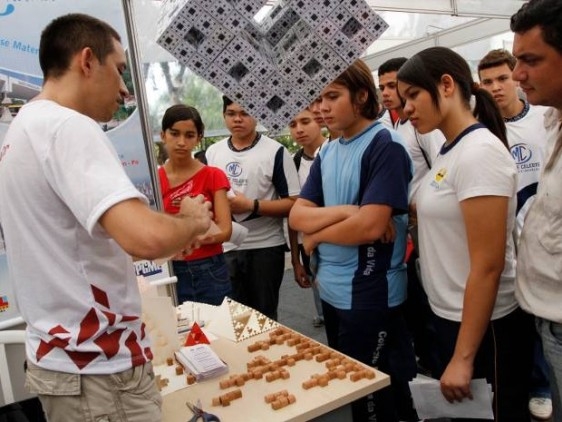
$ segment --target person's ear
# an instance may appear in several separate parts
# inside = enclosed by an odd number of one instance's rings
[[[93,70],[94,62],[98,60],[94,53],[90,47],[84,47],[78,54],[78,60],[79,66],[81,70],[85,75],[89,76]]]
[[[357,97],[358,105],[362,106],[366,103],[368,98],[368,94],[367,90],[363,89],[361,89],[358,93]]]
[[[445,74],[441,76],[440,86],[441,84],[443,94],[446,98],[450,96],[454,93],[455,89],[455,82],[451,75],[447,74]]]

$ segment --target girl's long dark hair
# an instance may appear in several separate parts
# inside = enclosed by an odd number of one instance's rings
[[[451,76],[459,88],[466,107],[470,110],[470,99],[474,94],[476,104],[473,112],[474,116],[502,141],[505,146],[509,149],[507,141],[506,127],[499,109],[492,96],[474,82],[469,65],[459,54],[445,47],[431,47],[420,52],[409,59],[400,69],[397,76],[398,80],[421,88],[428,91],[436,108],[439,108],[439,95],[438,86],[443,75],[447,74]]]

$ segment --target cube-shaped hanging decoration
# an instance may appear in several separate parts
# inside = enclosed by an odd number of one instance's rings
[[[266,4],[268,0],[164,0],[158,22],[158,43],[196,74],[204,78],[232,100],[240,104],[273,134],[281,132],[295,115],[315,100],[323,89],[335,79],[369,47],[388,27],[385,21],[371,9],[365,0],[278,0],[260,23],[253,18]]]

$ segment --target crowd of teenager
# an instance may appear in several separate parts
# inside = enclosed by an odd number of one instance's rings
[[[162,118],[161,137],[168,158],[158,169],[164,213],[152,211],[127,178],[108,139],[95,122],[108,118],[127,93],[122,77],[126,60],[119,36],[108,24],[78,13],[55,19],[43,32],[39,57],[46,81],[41,95],[23,108],[11,126],[0,154],[0,223],[20,309],[27,324],[28,387],[39,396],[49,420],[88,420],[116,415],[130,421],[159,420],[161,401],[153,382],[150,347],[140,318],[140,304],[130,256],[148,259],[172,256],[179,303],[188,300],[218,305],[228,296],[276,319],[288,245],[296,283],[314,294],[314,324],[325,328],[328,346],[391,375],[391,386],[352,403],[353,421],[418,421],[407,384],[420,370],[440,381],[442,395],[450,402],[472,399],[471,379],[484,377],[492,387],[495,421],[528,422],[531,416],[562,422],[562,188],[558,179],[562,173],[562,3],[558,0],[529,0],[511,19],[514,51],[492,50],[479,62],[476,81],[466,60],[448,47],[431,47],[408,58],[393,58],[378,67],[378,88],[370,68],[359,59],[321,91],[320,97],[292,119],[288,129],[300,148],[292,157],[284,146],[257,130],[257,121],[241,105],[223,96],[223,117],[230,135],[196,156],[206,128],[196,107],[180,104],[169,107]],[[246,237],[234,250],[222,251],[237,224],[245,227]],[[283,232],[287,220],[289,245]],[[34,195],[18,195],[23,188]],[[114,375],[125,384],[115,386]],[[87,395],[89,406],[79,405]]]

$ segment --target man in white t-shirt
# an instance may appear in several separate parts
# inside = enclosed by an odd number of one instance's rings
[[[481,60],[478,65],[478,72],[481,86],[492,95],[498,106],[506,124],[509,147],[518,169],[517,236],[521,233],[525,216],[534,199],[544,159],[546,131],[544,124],[544,116],[547,111],[546,107],[530,105],[526,100],[520,98],[518,90],[519,83],[512,79],[512,72],[517,60],[507,50],[497,49],[489,52]]]
[[[131,256],[147,259],[164,257],[193,246],[197,236],[204,234],[211,224],[210,204],[205,204],[201,198],[184,200],[178,217],[153,211],[125,173],[117,153],[97,122],[109,121],[128,93],[122,77],[126,64],[126,57],[117,32],[104,22],[84,14],[69,14],[53,20],[42,32],[38,57],[44,74],[44,85],[40,95],[21,109],[9,128],[0,151],[0,223],[5,242],[9,268],[18,307],[26,323],[27,386],[38,395],[49,421],[112,420],[143,422],[161,420],[161,401],[150,362],[152,354],[141,316],[141,302]]]
[[[206,153],[208,164],[223,169],[233,187],[229,199],[233,220],[248,229],[248,234],[240,246],[226,255],[230,278],[233,284],[233,299],[253,308],[273,319],[277,319],[277,311],[280,287],[284,273],[285,251],[286,246],[283,227],[283,219],[287,216],[300,190],[297,172],[291,156],[285,147],[276,141],[256,132],[257,121],[245,111],[242,106],[223,96],[223,113],[230,136],[210,146]]]
[[[518,90],[519,83],[513,80],[512,73],[516,63],[515,57],[505,49],[495,49],[487,53],[480,61],[478,65],[478,71],[481,87],[489,92],[496,102],[505,121],[510,151],[517,165],[518,173],[516,233],[518,238],[521,233],[526,214],[532,204],[536,194],[540,175],[544,162],[546,131],[544,124],[544,115],[548,109],[541,106],[532,106],[525,100],[520,98]],[[552,412],[552,403],[547,374],[547,367],[538,335],[534,355],[534,364],[530,389],[529,409],[532,416],[541,419],[550,419]]]

